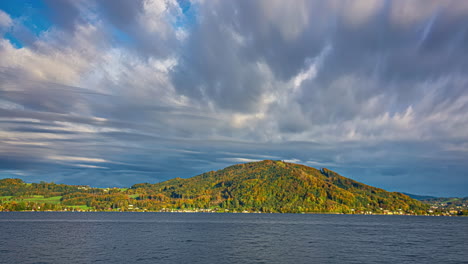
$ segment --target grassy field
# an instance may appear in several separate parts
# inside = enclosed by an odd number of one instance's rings
[[[0,196],[0,200],[4,200],[20,202],[22,201],[27,202],[45,203],[56,204],[60,204],[60,198],[61,200],[62,196],[57,196],[45,198],[41,195],[32,195],[34,196],[25,197],[19,198],[21,197],[7,196]]]
[[[34,196],[22,199],[24,200],[22,201],[26,201],[40,203],[44,203],[59,204],[62,197],[63,196],[57,196],[46,198],[43,197],[45,196],[35,195]]]
[[[31,196],[25,197],[3,196],[0,196],[0,201],[7,202],[5,203],[14,202],[31,202],[40,203],[57,204],[61,204],[60,200],[63,196],[57,196],[45,198],[44,196],[40,195],[35,195]],[[86,205],[66,205],[66,207],[82,210],[94,210],[94,208],[93,207],[89,207]]]

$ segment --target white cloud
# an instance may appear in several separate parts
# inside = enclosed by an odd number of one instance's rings
[[[52,122],[60,126],[54,128],[54,130],[60,131],[64,131],[82,133],[92,133],[113,132],[119,132],[130,131],[130,129],[126,128],[121,128],[123,129],[118,128],[101,126],[96,126],[84,124],[75,123],[60,121],[56,121]]]
[[[289,163],[299,163],[302,161],[299,159],[285,159],[287,160],[282,160]]]
[[[82,77],[100,58],[96,45],[98,44],[93,41],[99,33],[97,28],[91,25],[78,26],[77,30],[67,43],[69,46],[62,46],[66,38],[70,38],[68,34],[56,31],[52,31],[46,34],[35,42],[36,48],[29,47],[25,47],[17,49],[6,39],[0,40],[0,57],[3,57],[0,61],[0,67],[8,69],[14,69],[29,78],[71,85],[77,85]]]
[[[101,169],[108,169],[108,167],[98,166],[93,165],[81,164],[74,164],[73,166],[77,167],[86,168]]]
[[[253,162],[262,161],[259,159],[242,158],[241,158],[220,158],[220,160],[232,162],[245,163],[249,162]]]
[[[48,156],[49,159],[63,161],[82,162],[100,163],[109,162],[109,161],[99,158],[80,157],[72,156],[61,156],[51,155],[53,156]]]
[[[172,20],[174,24],[177,16],[180,15],[181,11],[178,4],[175,0],[145,0],[143,3],[143,15],[139,18],[142,27],[146,29],[147,32],[156,34],[160,37],[167,39],[170,35],[177,34],[174,30],[169,22]],[[180,32],[179,35],[180,38]]]
[[[309,65],[307,70],[302,71],[292,78],[293,85],[293,89],[296,90],[301,86],[304,81],[309,80],[313,80],[317,75],[317,73],[319,69],[324,62],[325,59],[332,49],[332,45],[326,45],[323,49],[317,56],[312,59],[309,59],[305,61],[310,61],[310,65]]]
[[[3,143],[14,145],[25,146],[46,146],[51,144],[44,142],[34,142],[20,141],[16,141],[4,140]]]
[[[1,10],[0,11],[0,29],[4,28],[4,29],[8,28],[12,26],[13,22],[11,18],[8,14]]]

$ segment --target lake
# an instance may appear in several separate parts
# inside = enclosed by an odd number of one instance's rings
[[[109,212],[87,213],[59,212],[0,212],[0,263],[296,263],[468,263],[468,218],[456,217],[395,216],[344,215],[296,214],[149,213],[113,213]]]

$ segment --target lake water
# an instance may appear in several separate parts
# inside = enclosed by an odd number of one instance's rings
[[[296,263],[468,263],[468,218],[453,217],[391,216],[336,215],[264,214],[152,213],[64,213],[55,212],[31,213],[12,212],[0,214],[0,263]]]

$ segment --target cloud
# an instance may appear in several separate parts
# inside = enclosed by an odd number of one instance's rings
[[[257,159],[243,158],[223,158],[221,159],[229,162],[240,163],[255,162],[262,161]]]
[[[27,179],[50,180],[71,183],[124,186],[143,181],[153,182],[174,177],[187,177],[235,163],[268,159],[289,160],[319,167],[326,166],[353,178],[391,190],[435,194],[466,195],[466,148],[468,125],[467,77],[468,5],[460,1],[299,1],[288,5],[281,1],[193,1],[183,7],[176,1],[53,1],[46,1],[45,12],[36,12],[42,20],[27,16],[18,17],[0,10],[0,164],[6,176],[15,171]],[[43,20],[51,22],[47,27],[38,25]]]
[[[1,10],[0,11],[0,29],[7,29],[11,26],[13,22],[11,18],[8,14]]]
[[[65,156],[48,156],[49,159],[63,161],[70,161],[87,162],[98,163],[105,162],[109,162],[105,160],[104,159],[96,158],[81,157]]]

